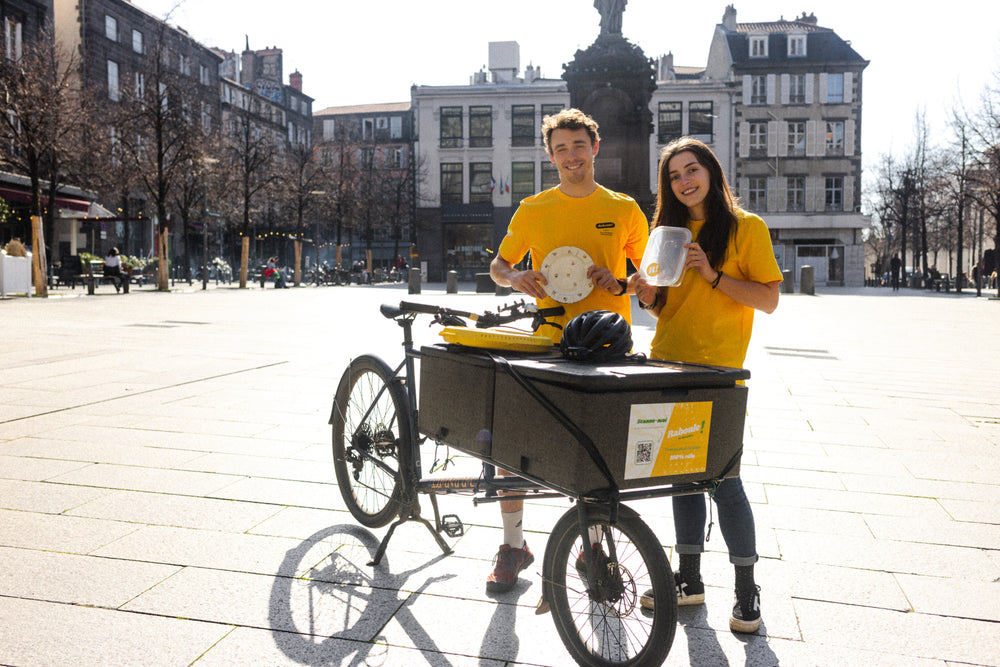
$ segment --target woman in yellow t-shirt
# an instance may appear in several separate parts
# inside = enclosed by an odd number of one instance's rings
[[[761,218],[738,208],[717,158],[704,143],[684,136],[662,149],[659,166],[657,205],[653,226],[687,227],[694,240],[686,246],[685,273],[680,287],[656,287],[640,281],[636,289],[640,305],[658,318],[650,355],[655,358],[742,368],[751,333],[754,311],[773,312],[778,303],[781,272],[775,260],[768,230]],[[760,591],[754,580],[754,564],[757,560],[754,518],[740,478],[726,478],[713,496],[718,507],[719,522],[735,572],[735,601],[730,622],[731,629],[738,632],[756,632],[760,624]],[[700,574],[700,555],[704,550],[706,507],[704,493],[672,497],[679,566],[675,575],[679,605],[704,603],[704,586]],[[650,591],[641,599],[645,607],[654,604]]]

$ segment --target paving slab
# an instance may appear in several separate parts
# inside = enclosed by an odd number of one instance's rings
[[[12,324],[0,364],[0,664],[315,665],[457,665],[562,667],[570,662],[549,616],[535,616],[547,532],[570,506],[565,500],[529,500],[523,523],[536,559],[509,594],[487,595],[483,583],[501,538],[497,504],[474,506],[467,496],[441,497],[441,511],[460,515],[467,529],[445,556],[424,526],[411,523],[399,527],[380,566],[368,565],[387,528],[361,528],[345,509],[331,465],[328,411],[342,371],[352,356],[374,351],[394,365],[402,358],[398,327],[377,314],[379,303],[417,300],[482,311],[513,300],[466,290],[446,295],[441,284],[409,296],[404,286],[305,288],[287,290],[179,289],[167,295],[141,289],[115,300],[115,322],[108,323],[105,299],[86,297],[0,300],[0,313]],[[707,603],[682,609],[668,665],[902,665],[924,667],[999,664],[1000,582],[1000,348],[993,340],[1000,302],[974,296],[825,288],[815,296],[784,295],[774,315],[758,315],[746,365],[751,369],[742,474],[756,514],[763,624],[756,635],[737,635],[727,629],[734,575],[717,524],[702,561]],[[672,504],[664,498],[633,503],[674,560]],[[637,311],[632,332],[639,349],[652,339],[653,319]],[[450,474],[478,474],[476,461],[460,456]],[[416,327],[417,345],[440,341],[433,327]],[[425,460],[447,455],[427,448]],[[109,325],[119,344],[106,343]]]

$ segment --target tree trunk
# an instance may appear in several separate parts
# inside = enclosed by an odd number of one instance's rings
[[[241,250],[240,273],[240,280],[239,285],[241,289],[247,287],[248,262],[249,258],[249,247],[250,241],[249,236],[245,235],[241,237]]]
[[[33,249],[32,271],[36,297],[39,296],[47,297],[47,262],[43,231],[43,224],[41,216],[31,216]]]

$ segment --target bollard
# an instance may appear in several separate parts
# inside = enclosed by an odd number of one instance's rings
[[[495,296],[505,297],[510,295],[513,291],[511,287],[507,286],[502,286],[497,284],[495,288]]]
[[[410,267],[408,274],[408,294],[421,294],[421,271],[415,267]]]
[[[783,280],[781,286],[781,293],[788,294],[794,293],[794,273],[791,269],[782,271]]]
[[[807,265],[801,267],[800,276],[800,293],[802,294],[815,295],[815,276],[814,267]]]
[[[475,275],[476,285],[476,293],[489,293],[494,291],[495,285],[489,273],[478,273]]]
[[[448,270],[446,277],[446,294],[455,294],[458,290],[458,275],[456,270]]]

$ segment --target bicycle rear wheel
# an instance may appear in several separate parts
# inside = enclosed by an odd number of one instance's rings
[[[599,552],[592,552],[597,574],[595,590],[589,590],[578,511],[575,507],[560,518],[552,532],[547,546],[543,566],[543,594],[549,602],[558,633],[568,651],[579,665],[602,667],[660,665],[668,654],[676,632],[677,610],[673,579],[668,559],[654,534],[635,512],[624,506],[619,506],[619,518],[613,526],[609,521],[609,507],[588,507],[587,525],[600,529],[601,545]],[[653,589],[656,602],[653,612],[640,607],[639,597],[649,589]]]
[[[410,450],[410,423],[407,397],[399,378],[392,379],[392,370],[379,357],[364,355],[351,361],[338,386],[331,419],[333,456],[337,481],[344,501],[352,515],[364,526],[375,528],[387,525],[398,513],[402,492],[401,471],[406,470],[412,458]]]

